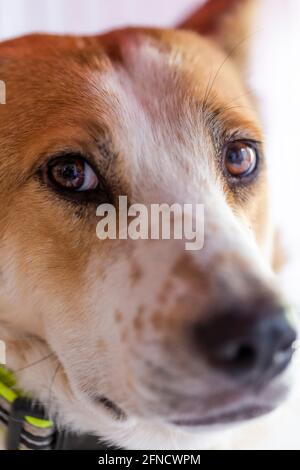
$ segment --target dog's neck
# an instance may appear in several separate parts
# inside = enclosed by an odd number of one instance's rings
[[[215,432],[204,430],[200,434],[196,433],[185,432],[161,423],[140,419],[129,419],[123,423],[115,420],[105,411],[96,419],[84,403],[79,403],[75,398],[69,386],[68,381],[61,364],[46,342],[35,336],[21,335],[2,323],[1,328],[1,336],[6,343],[7,351],[7,367],[13,371],[19,388],[30,394],[44,404],[49,416],[55,420],[57,426],[82,434],[89,433],[94,433],[104,440],[122,448],[135,449],[203,449],[215,447],[219,448],[224,441],[224,432],[220,432],[220,438]],[[4,434],[0,432],[0,447],[4,448]]]

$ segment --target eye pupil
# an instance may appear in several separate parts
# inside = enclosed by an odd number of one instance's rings
[[[243,154],[243,150],[237,151],[232,150],[228,157],[228,161],[233,164],[237,164],[238,165],[242,163],[243,161],[244,156]]]
[[[75,165],[73,164],[67,164],[62,168],[61,175],[64,179],[74,179],[78,177],[78,172]]]
[[[78,157],[72,160],[67,160],[62,158],[54,163],[50,166],[50,178],[54,183],[62,188],[69,189],[79,189],[82,185],[85,179],[84,164]]]

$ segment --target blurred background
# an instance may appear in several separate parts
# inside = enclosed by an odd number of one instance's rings
[[[300,104],[300,0],[261,0],[261,9],[256,31],[253,37],[253,50],[252,59],[249,65],[249,85],[256,92],[266,132],[266,147],[270,168],[274,216],[279,223],[289,259],[288,263],[282,274],[282,282],[289,297],[300,308],[300,151],[298,147],[300,136],[300,120],[299,116]],[[86,34],[97,33],[117,27],[132,25],[149,25],[170,27],[180,20],[189,12],[205,1],[203,0],[14,0],[0,0],[0,41],[34,31],[42,32]],[[278,432],[278,448],[288,447],[297,434],[299,442],[299,412],[288,426],[289,433]]]

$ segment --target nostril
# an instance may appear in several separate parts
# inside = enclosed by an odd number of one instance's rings
[[[293,344],[296,338],[296,334],[285,318],[283,310],[279,308],[272,312],[264,311],[246,315],[241,311],[227,313],[214,318],[205,324],[198,324],[193,326],[193,342],[203,357],[212,367],[232,376],[249,380],[268,379],[283,371],[289,363],[293,354]]]
[[[255,346],[249,343],[239,343],[233,342],[216,348],[213,354],[214,356],[214,362],[224,366],[224,368],[237,370],[235,371],[245,370],[254,366],[257,360],[257,352]]]
[[[252,346],[248,345],[242,345],[238,348],[236,356],[234,359],[234,363],[235,363],[240,366],[248,366],[254,364],[256,360],[256,352],[254,348]]]
[[[250,366],[255,363],[257,355],[256,351],[254,347],[250,345],[241,345],[237,347],[236,353],[234,357],[232,362],[236,365],[241,367]]]

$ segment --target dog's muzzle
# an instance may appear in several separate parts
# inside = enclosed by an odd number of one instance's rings
[[[216,316],[208,322],[194,324],[191,330],[193,344],[209,365],[236,381],[248,384],[266,384],[285,369],[291,360],[294,350],[293,346],[296,339],[296,333],[289,322],[285,313],[285,309],[279,306],[259,306],[252,312],[249,306],[229,310]]]

